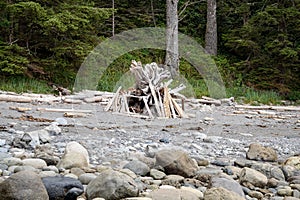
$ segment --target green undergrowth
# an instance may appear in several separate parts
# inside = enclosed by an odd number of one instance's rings
[[[227,60],[222,57],[216,60],[226,88],[226,97],[234,97],[238,103],[242,103],[254,105],[278,105],[282,104],[283,100],[289,100],[299,104],[300,95],[300,91],[291,91],[288,95],[282,96],[278,92],[271,90],[257,90],[253,88],[245,86],[242,81],[242,78],[233,73]],[[104,91],[115,91],[120,85],[125,90],[134,86],[134,78],[131,74],[129,69],[130,69],[131,60],[141,61],[143,65],[148,63],[155,62],[162,65],[165,56],[164,52],[160,50],[146,49],[139,50],[127,53],[115,60],[105,71],[99,79],[97,90]],[[206,83],[197,70],[185,60],[181,59],[180,64],[180,77],[174,80],[170,86],[170,88],[175,88],[182,83],[188,87],[184,90],[180,92],[187,97],[201,98],[203,96],[210,96]],[[28,92],[37,93],[54,93],[53,89],[49,87],[45,81],[21,76],[12,76],[10,77],[1,77],[0,82],[0,90],[17,92],[18,93]],[[72,88],[74,86],[69,84],[68,88]],[[57,81],[56,84],[60,85]]]
[[[46,94],[51,93],[54,91],[53,90],[50,86],[49,87],[45,81],[19,76],[15,77],[0,77],[0,90],[5,91],[9,91],[19,93],[37,93]]]

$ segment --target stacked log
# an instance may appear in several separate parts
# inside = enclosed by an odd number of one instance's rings
[[[181,96],[183,95],[178,95],[180,90],[186,88],[182,85],[172,90],[168,89],[173,79],[170,79],[170,73],[166,68],[160,67],[155,63],[147,64],[143,67],[141,62],[132,61],[130,69],[135,78],[135,85],[133,89],[126,91],[122,91],[120,86],[114,96],[108,104],[105,109],[107,111],[111,110],[115,112],[141,117],[147,117],[152,118],[156,117],[171,118],[186,118],[187,116],[184,112],[181,105],[176,101],[175,96]],[[184,101],[180,99],[181,103]]]

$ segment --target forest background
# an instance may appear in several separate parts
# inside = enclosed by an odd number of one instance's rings
[[[136,0],[91,1],[67,0],[56,0],[52,1],[40,0],[32,1],[0,0],[0,89],[21,92],[33,92],[48,93],[53,91],[49,85],[54,84],[69,88],[73,87],[77,72],[87,55],[102,41],[126,30],[145,27],[166,27],[166,2],[155,0],[144,1]],[[217,0],[217,55],[213,57],[225,82],[228,96],[234,96],[247,103],[257,104],[266,103],[276,104],[283,100],[300,101],[300,0]],[[207,7],[209,0],[192,1],[186,0],[178,0],[179,32],[190,36],[204,47],[207,21]],[[99,81],[98,90],[112,91],[115,84],[123,74],[129,70],[131,60],[141,60],[144,64],[152,62],[164,63],[165,55],[164,51],[153,49],[143,49],[127,53],[114,61]],[[195,68],[183,59],[180,59],[179,69],[193,87],[197,96],[209,95],[205,83]]]

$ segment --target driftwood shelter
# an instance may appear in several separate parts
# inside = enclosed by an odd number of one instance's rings
[[[166,68],[158,66],[156,63],[147,64],[143,67],[141,62],[137,62],[133,60],[131,64],[130,71],[134,75],[135,79],[135,87],[126,91],[122,91],[120,86],[114,96],[108,104],[105,109],[105,111],[109,111],[109,110],[120,113],[143,118],[152,118],[156,117],[171,118],[186,118],[187,116],[183,110],[184,100],[184,96],[178,93],[180,91],[186,87],[183,85],[178,86],[177,88],[171,89],[169,87],[172,82],[171,75],[169,71]]]

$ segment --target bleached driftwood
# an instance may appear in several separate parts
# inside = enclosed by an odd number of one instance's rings
[[[300,107],[290,106],[257,106],[241,105],[236,105],[235,108],[240,109],[258,110],[276,110],[281,111],[279,110],[284,111],[300,111]]]
[[[156,117],[161,118],[165,118],[188,117],[184,113],[183,109],[180,106],[171,95],[171,93],[168,88],[172,81],[173,80],[167,80],[170,76],[170,72],[164,68],[160,67],[155,63],[147,64],[143,67],[140,62],[132,61],[131,65],[130,70],[134,75],[136,80],[134,89],[127,91],[127,93],[122,92],[122,95],[120,92],[120,87],[109,102],[105,109],[105,111],[111,110],[117,112],[121,112],[129,115],[134,114],[143,114],[148,113],[150,119]],[[177,93],[186,87],[182,84],[173,90],[173,93]],[[185,97],[181,98],[185,100]]]
[[[84,102],[89,103],[94,103],[101,102],[103,99],[104,98],[100,96],[96,96],[94,97],[90,97],[84,98]]]
[[[110,100],[108,104],[104,110],[107,111],[111,108],[113,104],[115,105],[118,100],[119,93],[122,87],[120,86],[117,90],[115,94],[111,100]]]
[[[81,110],[67,109],[63,109],[47,108],[37,108],[37,111],[46,112],[64,112],[62,113],[71,112],[86,113],[91,113],[94,111],[90,110]]]
[[[32,98],[24,96],[13,95],[1,94],[0,95],[0,101],[12,102],[25,103],[30,103],[32,102]]]
[[[86,113],[78,112],[65,112],[63,116],[66,117],[73,118],[86,117],[87,114]]]
[[[213,105],[211,104],[218,106],[222,105],[221,104],[221,101],[219,100],[212,100],[198,99],[198,103],[205,104]]]
[[[63,100],[64,103],[75,104],[81,104],[82,102],[82,100],[77,99],[73,99],[67,98]]]
[[[32,110],[30,109],[32,108],[22,107],[9,107],[9,109],[18,111],[19,112],[24,112]]]

